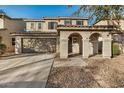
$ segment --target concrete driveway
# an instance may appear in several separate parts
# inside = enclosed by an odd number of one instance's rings
[[[11,88],[11,87],[16,88],[44,88],[46,85],[47,79],[53,62],[55,54],[21,54],[23,55],[18,55],[9,57],[5,57],[0,60],[0,87]]]

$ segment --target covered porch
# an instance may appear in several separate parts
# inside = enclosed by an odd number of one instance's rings
[[[82,55],[82,58],[87,58],[91,56],[101,54],[103,58],[111,58],[112,54],[111,51],[112,53],[112,37],[111,32],[117,30],[116,27],[110,26],[98,26],[94,27],[88,26],[69,26],[61,25],[57,28],[60,38],[60,58],[62,59],[66,59],[68,58],[70,54],[78,54]]]

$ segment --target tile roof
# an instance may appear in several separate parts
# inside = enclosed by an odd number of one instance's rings
[[[17,36],[16,35],[18,36],[19,35],[23,35],[23,36],[27,35],[31,35],[35,36],[36,34],[36,36],[39,35],[44,35],[45,36],[49,35],[53,36],[51,35],[56,36],[57,34],[57,32],[49,32],[45,31],[47,32],[43,31],[44,32],[38,31],[29,31],[27,32],[14,32],[10,34],[13,35]]]
[[[85,26],[71,25],[58,25],[57,28],[58,31],[62,31],[71,30],[81,30],[86,31],[84,30],[88,31],[86,30],[99,31],[101,30],[102,31],[111,31],[109,30],[113,31],[111,30],[117,30],[117,27],[112,25],[108,26],[106,25],[92,26]]]
[[[54,17],[56,16],[50,17],[51,16],[46,16],[42,18],[45,19],[79,19],[88,20],[90,18],[88,17],[84,17],[72,16],[60,16]]]

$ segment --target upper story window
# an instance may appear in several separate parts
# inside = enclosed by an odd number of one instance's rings
[[[38,29],[42,29],[42,23],[40,21],[38,24]]]
[[[65,20],[64,23],[66,25],[72,25],[72,21],[70,20]]]
[[[76,23],[76,25],[83,25],[83,21],[81,20],[77,20]]]
[[[31,23],[31,29],[34,29],[34,25],[35,27],[34,23]]]
[[[57,22],[48,22],[48,29],[56,29],[57,27]]]

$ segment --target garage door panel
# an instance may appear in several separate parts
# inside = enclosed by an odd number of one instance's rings
[[[56,38],[23,38],[23,46],[22,44],[23,50],[22,49],[23,53],[32,53],[35,52],[33,53],[37,52],[41,52],[39,53],[45,52],[49,52],[53,53],[56,52]]]

